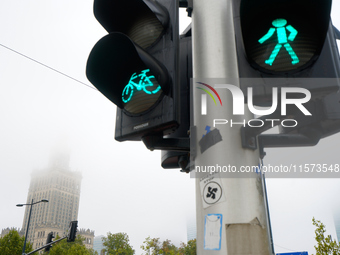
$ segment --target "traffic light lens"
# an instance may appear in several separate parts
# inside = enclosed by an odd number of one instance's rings
[[[158,19],[157,19],[153,13],[148,12],[143,15],[142,15],[138,18],[138,22],[133,22],[126,33],[126,35],[130,37],[131,39],[141,47],[145,49],[149,47],[158,40],[159,37],[161,36],[164,29],[162,25]]]
[[[135,114],[142,113],[150,108],[155,105],[162,93],[161,87],[155,78],[151,73],[149,69],[143,69],[139,74],[133,73],[128,83],[124,88],[122,92],[122,98],[124,109],[130,113]]]
[[[93,48],[88,59],[86,73],[89,80],[110,100],[120,108],[132,114],[140,114],[150,109],[157,104],[162,95],[167,93],[169,78],[163,67],[157,61],[136,45],[126,35],[119,33],[112,33],[102,38]]]
[[[256,63],[261,68],[276,72],[284,72],[294,70],[310,61],[317,53],[320,39],[312,35],[312,30],[305,29],[300,32],[300,28],[308,26],[305,22],[298,22],[300,23],[291,22],[295,25],[290,24],[288,19],[276,19],[262,24],[264,28],[266,23],[271,25],[269,28],[267,25],[267,31],[264,29],[259,29],[250,35],[252,39],[248,44],[246,41],[248,57]],[[265,31],[265,33],[260,36],[260,31]],[[257,38],[257,42],[255,42],[255,35]]]
[[[242,0],[240,8],[240,15],[243,40],[246,53],[249,61],[254,68],[271,73],[287,73],[298,70],[312,63],[317,59],[321,52],[328,28],[329,22],[330,1],[315,0],[313,2],[305,0],[279,0],[275,1],[269,0],[256,1],[250,0]]]

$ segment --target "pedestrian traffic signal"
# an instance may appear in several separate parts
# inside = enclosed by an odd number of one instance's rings
[[[76,237],[77,228],[78,224],[78,221],[71,221],[69,227],[67,238],[67,242],[74,242]]]
[[[46,244],[47,244],[51,243],[53,238],[54,238],[53,233],[54,232],[50,232],[49,234],[48,232],[47,241],[46,239]],[[48,245],[50,246],[45,247],[45,252],[49,252],[49,251],[52,246],[53,245]]]
[[[128,1],[110,0],[94,0],[94,15],[109,34],[100,39],[93,48],[89,56],[86,69],[86,74],[90,82],[113,103],[117,106],[115,139],[119,141],[132,140],[140,140],[144,135],[157,134],[162,136],[173,132],[179,125],[178,106],[178,36],[178,1],[168,0],[132,0]]]
[[[279,0],[275,1],[265,0],[258,1],[242,0],[240,7],[240,14],[242,34],[244,46],[248,59],[252,65],[260,70],[265,70],[270,73],[276,73],[294,71],[312,63],[320,54],[327,34],[330,18],[331,0],[316,0],[312,1],[304,0]]]
[[[239,72],[241,89],[246,92],[248,87],[252,87],[255,105],[265,106],[271,103],[273,87],[299,87],[308,89],[311,93],[313,98],[320,98],[335,92],[339,89],[339,81],[333,78],[339,78],[338,53],[332,25],[330,20],[331,0],[273,0],[233,0],[234,21]]]

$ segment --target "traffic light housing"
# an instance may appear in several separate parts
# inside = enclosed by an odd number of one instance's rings
[[[177,130],[173,133],[165,138],[186,139],[189,143],[190,117],[190,81],[193,77],[192,62],[192,45],[191,28],[190,24],[184,32],[180,35],[179,54],[179,73],[180,95],[180,101],[181,109],[180,122],[181,124]],[[174,169],[181,168],[181,172],[189,172],[188,166],[189,168],[190,159],[189,151],[180,151],[162,150],[161,155],[161,166],[166,169]]]
[[[162,136],[171,133],[179,126],[178,73],[178,1],[168,0],[132,0],[128,1],[108,0],[94,0],[94,14],[96,18],[109,34],[100,39],[93,48],[87,61],[86,74],[89,81],[117,107],[115,139],[119,141],[134,140],[139,141],[143,136],[156,134]]]
[[[281,147],[314,145],[322,138],[340,131],[339,91],[340,64],[339,53],[336,42],[337,30],[333,27],[330,17],[332,1],[328,0],[260,0],[256,1],[248,0],[232,0],[237,56],[240,82],[240,86],[245,96],[252,88],[252,97],[254,105],[267,107],[272,105],[274,89],[275,87],[280,94],[281,88],[305,88],[312,94],[308,103],[303,104],[312,115],[305,115],[293,107],[289,108],[286,114],[281,115],[276,112],[268,116],[264,116],[259,118],[283,120],[290,119],[296,120],[298,124],[292,127],[279,126],[280,134],[270,135],[259,135],[258,140],[262,151],[260,156],[264,156],[263,147]],[[258,129],[245,127],[241,130],[243,147],[256,149],[256,136],[271,127],[263,127]],[[289,99],[301,98],[301,93],[288,93]]]
[[[67,238],[67,242],[74,242],[76,238],[77,227],[78,225],[78,221],[71,221],[69,227]]]
[[[49,234],[48,232],[47,241],[46,239],[46,244],[47,244],[51,243],[53,238],[54,238],[53,233],[54,232],[50,232]],[[45,247],[45,252],[49,252],[49,251],[52,246],[52,245]]]
[[[332,0],[261,0],[257,1],[249,0],[233,0],[234,23],[239,71],[240,86],[246,96],[248,86],[253,89],[254,103],[259,106],[267,106],[271,104],[273,87],[298,87],[308,89],[311,93],[313,99],[319,99],[329,94],[334,93],[339,89],[339,64],[337,47],[330,18]]]

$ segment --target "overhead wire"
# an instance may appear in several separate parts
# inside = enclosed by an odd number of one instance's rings
[[[64,76],[77,82],[81,84],[97,91],[99,91],[94,87],[89,85],[77,79],[58,70],[47,65],[32,58],[13,49],[0,43],[0,47],[1,46],[17,54],[30,60],[47,68]]]
[[[279,247],[290,251],[297,252],[296,250],[289,249],[279,245],[275,244],[274,245],[274,246],[278,246]]]

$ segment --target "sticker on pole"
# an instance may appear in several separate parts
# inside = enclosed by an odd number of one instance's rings
[[[206,126],[205,131],[206,129],[206,133],[199,142],[199,144],[201,151],[202,154],[208,149],[219,142],[222,141],[222,137],[219,130],[216,128],[212,130],[210,126]]]
[[[203,197],[204,201],[208,204],[214,204],[218,202],[222,196],[222,189],[220,185],[216,182],[211,182],[207,183],[203,190]]]
[[[208,214],[205,216],[204,233],[204,249],[207,250],[220,250],[221,248],[222,225],[222,218],[223,218],[222,214]]]
[[[200,183],[201,194],[202,198],[203,208],[207,208],[208,207],[216,204],[220,202],[225,201],[225,198],[223,194],[223,190],[221,180],[218,176],[220,175],[216,173],[214,174],[209,174],[205,177],[201,178]]]

